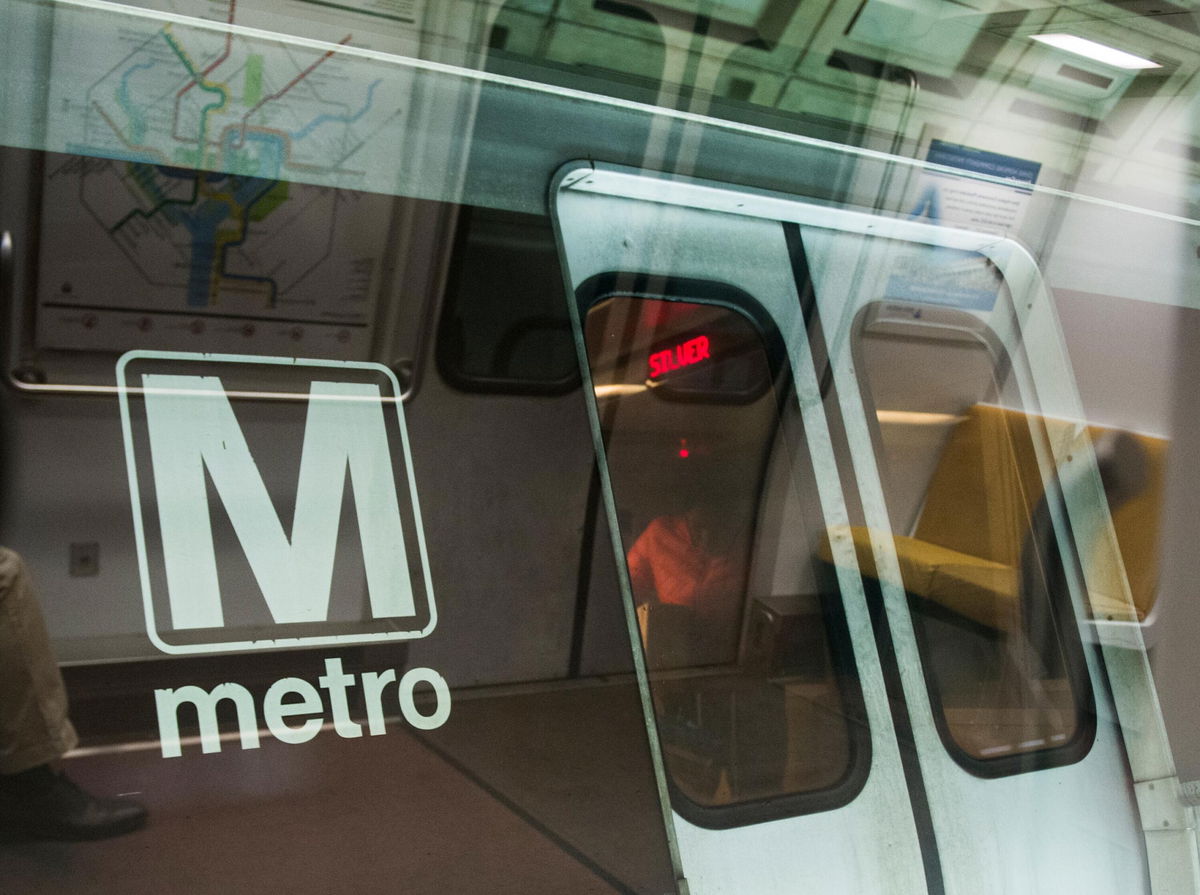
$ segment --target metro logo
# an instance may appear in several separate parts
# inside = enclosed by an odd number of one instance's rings
[[[398,386],[390,369],[373,364],[136,351],[124,355],[117,367],[148,632],[159,649],[172,653],[411,639],[429,634],[436,620]],[[337,618],[331,618],[336,566],[356,581],[365,579],[366,607],[343,600]],[[259,409],[248,424],[270,432],[253,451],[230,396]],[[342,530],[347,481],[352,492],[359,545],[352,559]],[[289,494],[280,494],[278,483],[297,445],[299,441],[298,473]],[[289,533],[276,506],[294,504]],[[229,626],[254,633],[252,637],[230,638]],[[215,524],[225,533],[220,548],[213,538]],[[264,403],[283,407],[264,414]],[[276,482],[274,497],[266,481]],[[265,626],[272,636],[259,636]]]
[[[412,668],[398,678],[396,669],[362,673],[360,680],[344,672],[339,658],[325,659],[326,672],[317,682],[326,692],[333,719],[332,728],[342,739],[362,737],[362,726],[350,717],[348,690],[359,684],[367,715],[367,730],[372,737],[387,733],[382,697],[389,685],[395,685],[395,695],[401,715],[410,726],[424,731],[441,727],[451,715],[451,696],[443,676],[428,668]],[[259,749],[261,735],[252,693],[238,683],[225,682],[208,691],[194,685],[154,691],[162,754],[167,758],[182,756],[179,710],[184,704],[190,705],[199,725],[201,751],[205,753],[221,751],[221,738],[218,725],[218,703],[227,699],[236,709],[239,737],[243,749]],[[313,739],[323,727],[324,702],[316,687],[301,678],[287,677],[272,684],[263,698],[263,719],[270,734],[285,744],[301,744]],[[414,699],[416,685],[423,684],[432,691],[432,709],[423,712]],[[303,717],[299,725],[288,724],[288,718]],[[284,697],[300,696],[298,701]]]
[[[291,540],[287,538],[227,397],[216,377],[144,375],[145,399],[173,622],[176,628],[218,627],[224,625],[211,530],[196,521],[209,516],[205,470],[222,499],[276,623],[325,620],[327,614],[346,468],[354,490],[372,609],[376,617],[413,615],[413,601],[404,554],[394,546],[404,543],[395,490],[390,486],[391,466],[380,392],[375,385],[314,381],[311,388]],[[205,397],[210,400],[193,401],[180,396]]]

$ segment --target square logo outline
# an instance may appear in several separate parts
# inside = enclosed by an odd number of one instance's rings
[[[116,365],[116,379],[131,501],[147,635],[156,648],[169,655],[206,654],[315,646],[364,644],[416,640],[426,637],[436,629],[438,617],[407,429],[404,420],[399,382],[391,369],[377,362],[295,358],[274,356],[133,349],[122,354]],[[162,639],[156,626],[146,542],[144,512],[137,471],[129,393],[132,389],[126,384],[126,367],[135,360],[157,360],[323,368],[365,370],[384,375],[392,385],[396,417],[405,463],[411,509],[429,613],[428,623],[420,630],[292,637],[193,644],[171,644]]]

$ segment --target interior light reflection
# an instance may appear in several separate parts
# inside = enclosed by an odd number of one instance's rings
[[[1162,67],[1158,63],[1112,47],[1071,34],[1061,33],[1031,35],[1033,40],[1077,55],[1127,70],[1136,70],[1158,68]]]
[[[879,410],[875,413],[880,424],[909,425],[947,426],[958,422],[966,418],[955,414],[928,412],[893,410]]]
[[[631,395],[640,393],[648,390],[650,386],[645,383],[617,383],[615,384],[604,384],[594,386],[594,393],[596,398],[602,398]]]

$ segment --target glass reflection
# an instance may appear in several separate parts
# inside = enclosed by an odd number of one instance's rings
[[[666,765],[679,807],[752,809],[764,799],[828,791],[847,780],[858,754],[857,687],[844,646],[830,644],[844,628],[837,591],[803,547],[820,536],[821,524],[801,517],[820,506],[808,491],[813,483],[792,401],[780,398],[787,379],[753,323],[740,312],[714,304],[614,296],[593,304],[587,315],[585,335],[616,506]]]
[[[856,349],[866,394],[878,423],[878,448],[899,565],[924,663],[926,678],[940,729],[952,754],[975,772],[989,775],[1071,760],[1087,750],[1092,730],[1091,701],[1066,575],[1051,518],[1052,501],[1061,499],[1057,480],[1045,481],[1044,464],[1054,442],[1073,437],[1068,425],[1027,410],[1013,379],[1007,356],[983,322],[960,310],[920,308],[906,322],[901,305],[867,307],[860,319]],[[866,575],[877,576],[867,529],[851,531]],[[1002,760],[1037,753],[1042,757],[1013,766]]]

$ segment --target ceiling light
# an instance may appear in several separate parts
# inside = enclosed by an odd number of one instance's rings
[[[1074,35],[1062,33],[1032,35],[1032,40],[1084,57],[1123,69],[1134,70],[1160,68],[1161,65],[1150,60]]]

